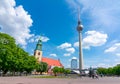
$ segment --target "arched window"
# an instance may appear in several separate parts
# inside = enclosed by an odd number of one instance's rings
[[[40,55],[40,52],[38,52],[38,55]]]

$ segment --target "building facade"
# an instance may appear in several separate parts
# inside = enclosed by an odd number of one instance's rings
[[[72,59],[71,62],[71,69],[77,69],[77,59]]]

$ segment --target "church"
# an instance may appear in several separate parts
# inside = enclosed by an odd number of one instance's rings
[[[43,40],[39,39],[35,49],[34,51],[34,55],[35,57],[38,61],[39,62],[46,62],[48,65],[48,70],[49,68],[48,73],[53,72],[51,71],[53,67],[57,66],[58,67],[64,67],[60,61],[58,58],[58,60],[50,58],[43,57],[42,54],[43,54],[42,51],[42,41]]]

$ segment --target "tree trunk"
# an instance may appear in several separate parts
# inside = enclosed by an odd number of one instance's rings
[[[40,75],[42,75],[42,72],[40,72]]]

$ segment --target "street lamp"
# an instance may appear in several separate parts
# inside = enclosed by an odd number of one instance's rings
[[[77,30],[79,34],[79,72],[82,73],[83,67],[83,58],[82,45],[82,35],[83,25],[81,25],[81,23],[79,19],[78,18],[78,23]]]

